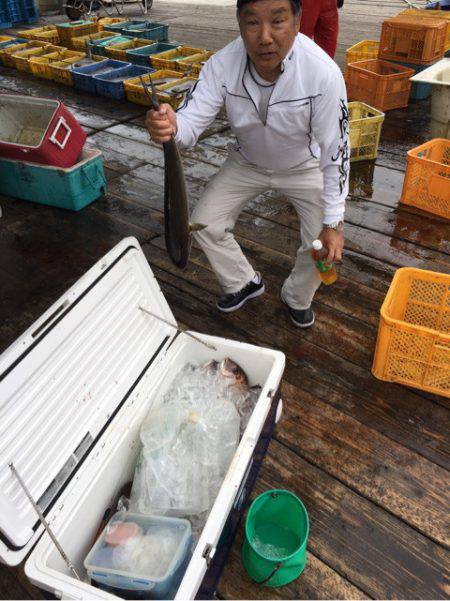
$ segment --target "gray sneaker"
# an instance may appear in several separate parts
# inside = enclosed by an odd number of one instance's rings
[[[265,286],[260,276],[259,284],[251,281],[238,292],[224,295],[219,298],[216,305],[219,310],[223,312],[231,312],[236,310],[243,306],[245,302],[253,298],[255,298],[261,295],[265,292]]]

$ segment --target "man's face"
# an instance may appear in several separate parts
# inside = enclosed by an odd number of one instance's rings
[[[290,49],[299,30],[299,15],[294,15],[291,4],[289,0],[257,0],[243,6],[238,17],[241,35],[245,44],[247,52],[258,71],[267,72],[276,71]]]

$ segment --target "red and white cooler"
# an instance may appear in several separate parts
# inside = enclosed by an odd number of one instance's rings
[[[0,157],[14,159],[66,168],[72,167],[77,161],[86,139],[86,134],[75,118],[60,101],[56,100],[17,95],[0,94]]]

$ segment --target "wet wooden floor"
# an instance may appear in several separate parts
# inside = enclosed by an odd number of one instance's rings
[[[449,222],[399,204],[407,150],[429,138],[429,102],[412,103],[408,110],[390,111],[384,124],[379,156],[376,162],[353,164],[346,216],[346,253],[337,284],[319,291],[314,304],[318,323],[303,333],[293,327],[279,298],[279,290],[292,265],[298,239],[296,216],[285,200],[269,193],[250,203],[239,220],[235,233],[252,262],[263,273],[269,292],[230,316],[217,313],[214,304],[219,288],[203,254],[194,247],[188,269],[182,273],[169,262],[162,237],[163,209],[163,163],[161,150],[150,143],[143,127],[143,109],[135,105],[105,100],[10,70],[0,69],[0,90],[60,98],[72,111],[89,133],[88,145],[103,149],[108,185],[108,194],[77,214],[8,198],[4,189],[0,198],[3,215],[0,221],[0,352],[6,348],[87,269],[121,239],[132,234],[138,239],[178,321],[195,330],[280,349],[288,356],[283,388],[284,418],[277,428],[254,493],[271,488],[286,488],[301,496],[312,520],[307,568],[301,578],[282,589],[260,589],[245,574],[240,561],[241,529],[217,591],[223,599],[376,598],[448,598],[448,536],[449,400],[374,379],[370,371],[375,344],[380,307],[396,269],[406,265],[450,273]],[[218,118],[195,149],[185,152],[186,177],[193,205],[223,161],[231,138],[226,121]],[[0,568],[0,599],[41,598],[40,593],[27,582],[20,569]],[[176,38],[185,41],[180,28]]]

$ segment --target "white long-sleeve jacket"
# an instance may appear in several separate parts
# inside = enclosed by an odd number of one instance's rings
[[[202,132],[213,120],[224,104],[233,133],[236,137],[236,148],[247,161],[265,169],[283,170],[298,166],[314,157],[320,158],[320,166],[324,176],[324,188],[322,196],[324,204],[324,222],[329,224],[343,219],[346,198],[348,191],[349,165],[349,119],[345,85],[340,69],[332,59],[310,39],[302,34],[298,34],[292,47],[282,64],[282,71],[272,91],[265,122],[262,121],[257,109],[259,98],[259,87],[249,74],[248,58],[242,38],[238,38],[211,57],[203,67],[198,81],[177,113],[177,128],[176,141],[183,147],[193,146]]]

